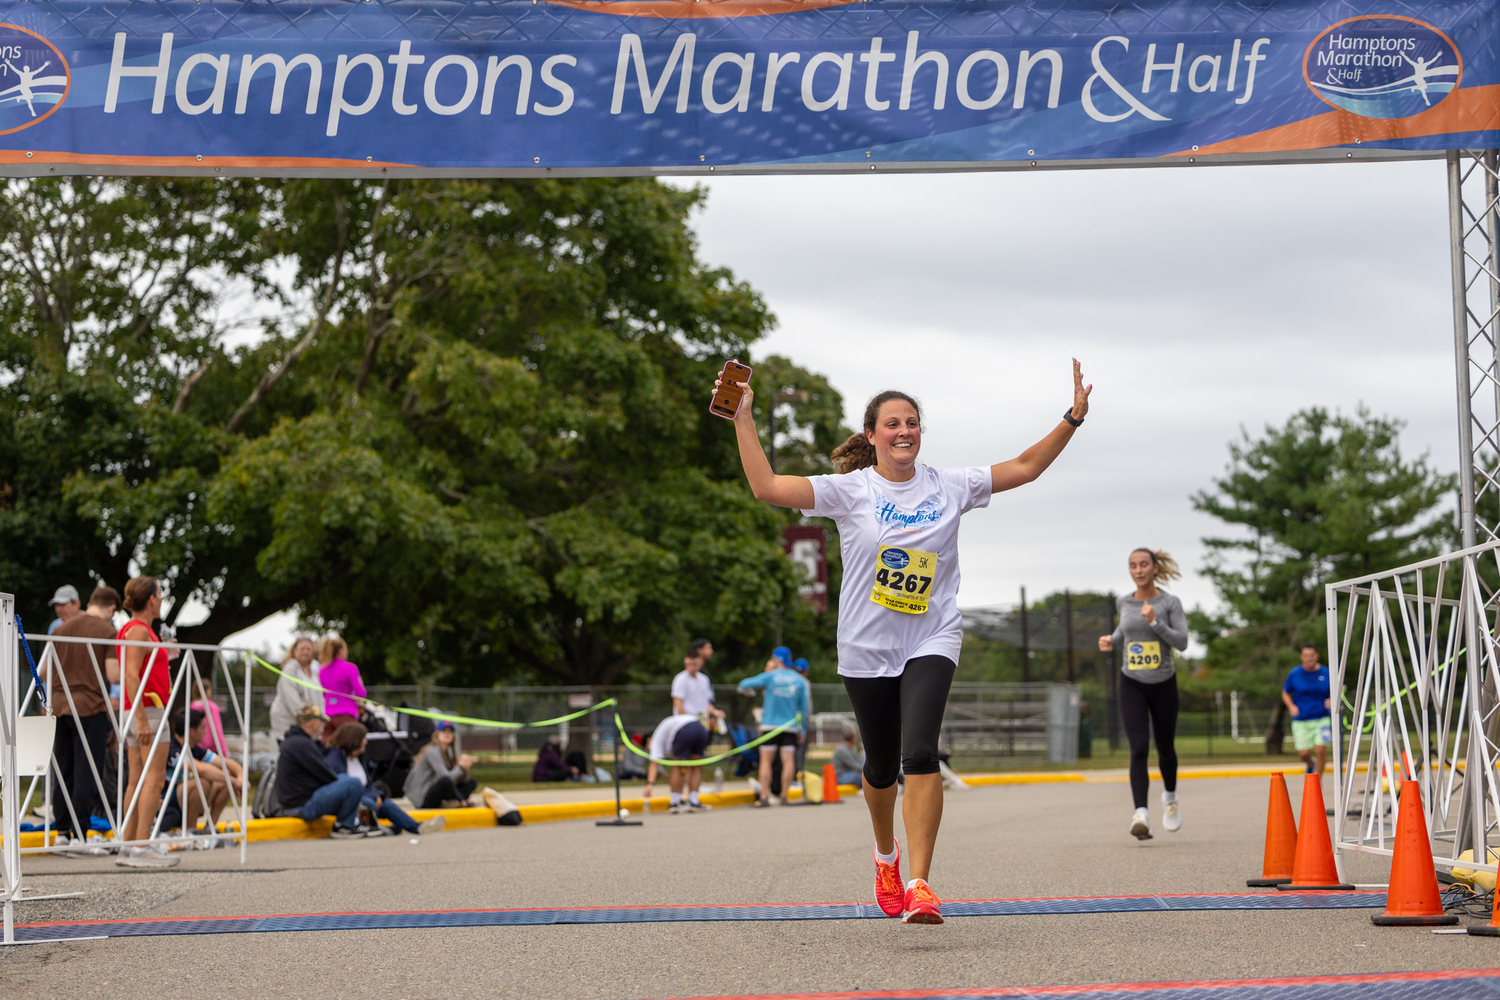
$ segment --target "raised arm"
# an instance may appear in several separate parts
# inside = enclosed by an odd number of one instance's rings
[[[1034,481],[1051,465],[1071,439],[1076,428],[1065,420],[1060,420],[1057,426],[1043,439],[1026,450],[1019,457],[992,466],[992,493],[1002,492]],[[1084,386],[1079,362],[1074,358],[1073,365],[1075,395],[1071,414],[1074,420],[1081,422],[1088,412],[1088,398],[1093,385]]]
[[[754,421],[753,412],[753,392],[747,383],[736,383],[744,389],[744,397],[734,421],[737,441],[744,471],[755,498],[775,505],[804,510],[813,508],[815,501],[812,484],[806,477],[777,475],[772,470],[763,450]],[[716,390],[721,381],[715,380]]]

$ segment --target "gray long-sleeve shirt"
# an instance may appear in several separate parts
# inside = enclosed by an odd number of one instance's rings
[[[1164,591],[1156,598],[1144,603],[1130,595],[1121,596],[1117,602],[1121,622],[1112,635],[1113,642],[1121,655],[1121,670],[1124,675],[1142,683],[1162,683],[1176,674],[1171,650],[1184,650],[1188,643],[1185,614],[1178,598]],[[1147,623],[1142,614],[1142,606],[1149,602],[1155,611],[1155,623]]]

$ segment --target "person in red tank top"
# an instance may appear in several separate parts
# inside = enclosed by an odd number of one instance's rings
[[[120,829],[125,842],[148,840],[162,798],[170,736],[164,721],[170,690],[168,655],[162,648],[120,645],[117,649],[122,672],[122,705],[130,774],[125,795],[126,812]],[[162,590],[155,577],[144,576],[131,579],[125,586],[123,604],[132,617],[119,629],[117,640],[161,642],[150,624],[161,616]],[[132,867],[170,867],[181,859],[145,845],[121,847],[116,864]]]

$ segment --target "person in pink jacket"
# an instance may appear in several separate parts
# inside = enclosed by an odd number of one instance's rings
[[[323,641],[319,653],[319,660],[323,664],[319,671],[318,682],[325,692],[325,710],[328,717],[324,730],[324,743],[328,741],[336,730],[346,722],[358,722],[359,702],[367,693],[357,666],[346,659],[348,645],[340,638],[332,635]]]

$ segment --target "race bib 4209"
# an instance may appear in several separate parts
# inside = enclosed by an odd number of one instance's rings
[[[1126,650],[1126,669],[1131,670],[1146,670],[1160,668],[1162,664],[1160,641],[1132,641],[1127,643]]]
[[[875,580],[871,600],[889,609],[910,614],[924,614],[927,610],[937,571],[938,558],[935,553],[881,544],[877,558]]]

